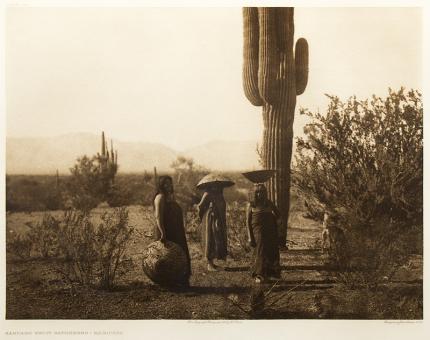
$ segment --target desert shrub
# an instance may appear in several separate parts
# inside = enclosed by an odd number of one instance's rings
[[[118,207],[127,206],[131,204],[132,204],[131,195],[131,194],[130,190],[126,187],[121,186],[114,184],[107,193],[106,196],[106,200],[110,207]]]
[[[46,197],[44,201],[45,209],[43,210],[51,210],[49,211],[56,210],[60,210],[64,209],[63,196],[63,195],[62,191],[50,188],[52,189],[48,191]]]
[[[408,287],[386,288],[385,291],[379,292],[372,296],[370,303],[372,313],[379,319],[423,319],[423,292],[422,287],[412,286]]]
[[[45,213],[40,221],[35,223],[27,221],[26,226],[30,229],[26,232],[20,233],[10,230],[7,237],[7,248],[8,252],[13,254],[22,259],[39,258],[49,258],[61,256],[61,249],[59,242],[60,221],[48,213]]]
[[[188,211],[186,217],[185,216],[186,226],[186,232],[191,240],[195,242],[200,242],[201,238],[201,221],[196,208]]]
[[[55,184],[55,176],[12,176],[8,175],[6,178],[6,211],[34,211],[55,210],[62,209],[63,205],[61,197],[62,191],[62,187]]]
[[[123,203],[123,205],[141,205],[148,206],[153,204],[152,200],[154,195],[155,189],[153,177],[146,172],[142,174],[118,174],[115,179],[115,184],[114,188],[118,189],[118,195]],[[116,204],[113,201],[112,204]]]
[[[305,138],[298,138],[293,183],[306,201],[311,202],[314,210],[324,210],[313,216],[320,216],[323,211],[329,212],[335,221],[335,234],[341,236],[337,241],[343,244],[335,248],[335,253],[330,257],[342,268],[354,273],[354,280],[358,273],[363,280],[372,286],[376,286],[382,277],[390,277],[398,266],[413,252],[422,252],[422,243],[417,249],[416,235],[422,235],[423,133],[423,111],[421,95],[418,91],[401,89],[397,92],[390,90],[387,98],[373,97],[369,100],[361,101],[354,97],[350,98],[345,102],[334,96],[329,96],[330,102],[326,114],[313,113],[308,110],[302,110],[312,121],[304,127]]]
[[[227,212],[227,224],[228,242],[229,254],[234,258],[241,258],[247,255],[251,250],[251,249],[248,243],[248,239],[246,223],[246,217],[245,206],[237,202],[233,202],[229,204]]]
[[[20,234],[9,230],[6,241],[6,249],[7,253],[14,255],[22,260],[26,260],[30,259],[31,255],[32,245],[33,245],[32,241],[27,234]]]
[[[332,319],[337,318],[372,319],[423,319],[423,296],[422,287],[413,286],[409,287],[384,287],[376,291],[370,291],[367,289],[358,289],[353,291],[341,286],[330,290],[324,294],[318,293],[315,297],[315,304],[320,318],[328,318]]]
[[[153,186],[143,190],[142,189],[141,194],[137,199],[138,200],[133,201],[135,205],[136,204],[140,204],[146,206],[152,206],[153,204],[155,188],[155,186]]]
[[[130,263],[130,259],[126,258],[125,255],[126,248],[131,238],[134,229],[128,225],[128,211],[124,208],[119,208],[112,213],[104,212],[101,218],[102,222],[98,227],[95,234],[96,235],[95,240],[96,250],[100,268],[100,286],[104,288],[110,288],[112,285],[117,274],[121,275],[125,273]]]
[[[238,188],[237,183],[235,186],[224,189],[224,197],[227,203],[228,204],[232,202],[236,202],[240,204],[243,204],[248,201],[248,190],[247,190],[243,188]]]
[[[71,190],[70,187],[78,185],[72,175],[64,176],[60,176],[59,185],[56,184],[56,175],[6,175],[6,210],[11,212],[22,211],[33,211],[62,210],[75,207],[88,206],[94,207],[101,203],[101,199],[95,199],[93,194],[86,195],[87,190]],[[115,207],[133,205],[152,205],[152,201],[154,193],[154,188],[153,177],[147,173],[141,174],[119,174],[115,176],[115,181],[106,195],[105,199],[110,206]],[[79,197],[72,200],[76,193]],[[83,204],[75,204],[79,202]]]
[[[79,158],[74,166],[70,169],[71,177],[67,183],[67,193],[73,207],[80,210],[89,210],[95,207],[101,202],[106,201],[109,197],[112,201],[115,194],[115,190],[112,187],[117,168],[108,167],[104,158],[98,154],[90,158],[86,156]]]
[[[55,257],[56,261],[52,261],[53,268],[62,274],[67,281],[88,285],[95,284],[102,288],[111,288],[116,278],[121,277],[130,267],[132,261],[124,255],[134,229],[128,225],[128,211],[124,208],[117,208],[111,212],[103,212],[99,225],[95,225],[88,212],[71,210],[65,211],[61,218],[56,218],[49,214],[45,214],[42,220],[34,226],[30,225],[30,230],[21,242],[28,242],[21,245],[17,239],[13,239],[9,246],[10,252],[17,254],[22,253],[24,257],[30,257],[30,250],[34,254],[38,254],[44,257]]]
[[[185,213],[193,209],[193,205],[197,204],[200,200],[201,194],[196,186],[201,178],[209,172],[209,171],[194,163],[193,159],[180,156],[171,164],[171,168],[174,170],[173,179],[176,198],[184,210]]]
[[[224,191],[224,196],[228,204],[232,202],[237,202],[240,204],[245,204],[248,200],[248,195],[249,191],[253,188],[253,183],[247,179],[239,172],[225,172],[225,176],[232,180],[235,184],[234,186],[226,188]]]
[[[125,273],[130,263],[129,259],[125,255],[125,251],[134,229],[128,225],[128,211],[124,208],[118,208],[111,212],[106,212],[102,214],[100,224],[96,227],[92,222],[88,214],[84,212],[80,212],[72,211],[66,212],[60,226],[59,239],[59,243],[63,253],[66,257],[65,267],[62,268],[62,273],[67,275],[70,280],[76,280],[81,283],[86,285],[95,283],[102,288],[110,288],[117,277]]]
[[[199,218],[198,218],[195,205],[199,203],[201,198],[202,194],[196,187],[196,186],[201,178],[209,172],[202,167],[195,164],[193,159],[180,156],[178,156],[176,160],[170,165],[174,171],[173,176],[173,181],[176,199],[182,208],[184,216],[184,221],[187,232],[194,240],[200,240],[199,229]]]
[[[32,251],[39,256],[46,258],[51,257],[55,257],[59,255],[60,250],[58,242],[59,228],[60,221],[55,218],[49,213],[45,213],[43,216],[41,221],[35,224],[31,223],[27,223],[27,225],[30,229],[26,236],[31,241],[32,245]]]
[[[65,212],[61,222],[61,227],[58,234],[59,242],[65,261],[57,263],[56,269],[60,271],[71,282],[76,281],[84,285],[88,285],[93,283],[96,275],[95,270],[97,259],[97,253],[95,249],[95,227],[90,221],[88,213],[84,212],[70,210]]]

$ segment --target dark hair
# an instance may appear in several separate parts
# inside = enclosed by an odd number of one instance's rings
[[[268,200],[268,197],[267,190],[264,184],[258,183],[259,184],[255,184],[253,188],[250,192],[249,198],[251,206],[255,207],[258,205],[266,204]]]
[[[153,203],[155,199],[155,197],[159,194],[166,194],[166,192],[164,186],[167,181],[170,181],[173,185],[173,181],[172,177],[165,175],[158,177],[156,191],[153,198]]]

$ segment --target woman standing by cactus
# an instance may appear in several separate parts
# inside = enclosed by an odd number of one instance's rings
[[[182,210],[181,208],[174,198],[173,182],[171,176],[159,176],[157,191],[154,198],[154,208],[156,220],[156,227],[154,231],[154,239],[163,242],[167,240],[176,243],[182,248],[186,255],[188,264],[186,272],[183,278],[178,278],[178,282],[183,285],[188,286],[191,273],[190,257],[186,239],[185,231],[184,227]]]
[[[250,245],[255,248],[254,253],[255,259],[252,271],[252,275],[255,279],[256,283],[261,283],[269,277],[279,278],[281,273],[280,262],[280,257],[278,243],[278,228],[277,221],[280,216],[279,211],[273,202],[268,199],[267,189],[261,182],[267,181],[274,173],[274,171],[268,170],[262,170],[242,174],[247,178],[255,183],[250,196],[250,201],[247,207],[246,221]]]
[[[207,262],[207,267],[208,271],[215,271],[219,268],[214,264],[214,259],[225,261],[227,256],[227,237],[226,214],[226,203],[223,194],[223,188],[229,186],[234,185],[234,182],[215,174],[209,174],[202,179],[196,187],[205,190],[201,200],[198,206],[198,211],[201,222],[201,240],[202,250]]]

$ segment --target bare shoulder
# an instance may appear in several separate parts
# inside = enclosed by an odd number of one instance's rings
[[[157,205],[163,204],[165,202],[165,198],[166,199],[164,194],[160,193],[158,194],[157,194],[154,200],[154,204]]]

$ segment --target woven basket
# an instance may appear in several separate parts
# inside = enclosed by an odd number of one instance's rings
[[[271,178],[273,177],[277,170],[273,170],[267,169],[265,170],[259,170],[242,173],[243,176],[249,180],[254,183],[263,183],[267,181]]]
[[[174,284],[182,280],[185,276],[188,270],[187,266],[188,266],[186,255],[182,248],[178,245],[170,241],[166,241],[164,244],[160,241],[155,241],[149,245],[143,255],[142,266],[144,272],[153,282],[164,285]]]

